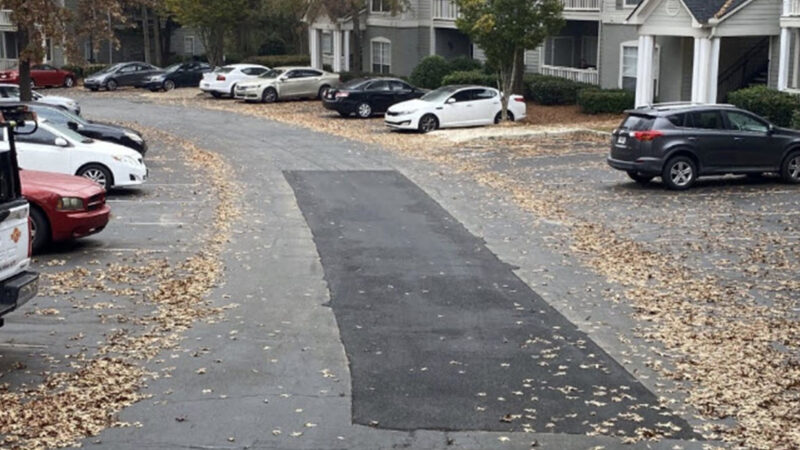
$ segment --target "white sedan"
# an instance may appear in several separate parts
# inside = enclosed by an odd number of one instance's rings
[[[385,116],[385,123],[389,128],[405,130],[418,130],[425,133],[441,128],[479,126],[501,122],[501,93],[496,89],[478,86],[445,86],[430,92],[418,99],[398,103],[389,108]],[[526,107],[523,96],[511,95],[509,101],[508,108],[509,120],[517,121],[526,117]]]
[[[32,99],[37,102],[61,108],[69,111],[76,115],[80,115],[81,109],[79,104],[74,100],[69,98],[57,96],[46,96],[34,91],[32,93]],[[18,85],[2,83],[0,86],[0,101],[11,102],[20,102],[20,90]]]
[[[141,155],[137,152],[126,147],[108,142],[90,139],[62,126],[39,119],[38,126],[33,133],[34,125],[27,125],[21,129],[16,137],[16,146],[20,168],[26,169],[82,176],[92,180],[106,188],[139,185],[146,181],[148,172]]]
[[[203,92],[209,93],[216,98],[224,96],[234,97],[236,85],[242,81],[255,79],[260,75],[270,70],[269,68],[260,65],[246,64],[234,64],[215,69],[215,71],[204,74],[203,78],[200,82],[199,87]]]

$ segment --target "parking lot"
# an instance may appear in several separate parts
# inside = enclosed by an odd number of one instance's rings
[[[199,97],[191,88],[161,95],[129,90],[113,93],[69,93],[80,100],[88,117],[130,124],[148,136],[151,180],[141,188],[111,192],[112,219],[108,228],[95,237],[54,247],[37,258],[37,268],[46,274],[42,294],[6,321],[1,342],[4,401],[18,417],[25,414],[24,402],[35,401],[52,415],[29,417],[28,429],[14,431],[9,414],[3,427],[10,443],[55,445],[94,435],[84,442],[107,448],[168,448],[178,445],[301,448],[337,445],[342,447],[487,448],[499,446],[587,448],[656,439],[655,447],[701,447],[700,436],[769,449],[789,445],[798,418],[785,411],[795,403],[798,305],[797,189],[772,178],[723,177],[703,180],[690,192],[667,192],[658,181],[642,187],[605,164],[609,137],[595,130],[571,131],[530,126],[530,132],[439,131],[429,135],[387,132],[379,118],[364,121],[334,117],[312,101],[256,105]],[[84,415],[70,415],[70,388],[83,389],[97,379],[114,380],[83,395]],[[442,272],[416,271],[432,263]],[[362,277],[347,278],[355,266]],[[475,323],[473,309],[486,318]]]

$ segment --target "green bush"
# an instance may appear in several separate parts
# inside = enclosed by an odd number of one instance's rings
[[[527,88],[527,93],[530,100],[543,105],[563,105],[576,104],[579,92],[588,88],[595,88],[592,85],[576,82],[562,78],[549,76],[538,75],[530,78]]]
[[[441,56],[436,55],[426,57],[415,67],[410,77],[410,81],[419,88],[436,89],[442,85],[442,80],[446,75],[450,73],[450,67],[447,61]]]
[[[800,106],[800,99],[798,96],[768,88],[765,86],[756,86],[728,93],[728,102],[740,108],[745,109],[766,118],[778,126],[792,126],[794,122],[793,120],[796,112]]]
[[[484,73],[482,70],[472,70],[470,71],[459,71],[453,72],[445,76],[442,80],[442,85],[459,85],[466,84],[473,85],[478,85],[497,88],[497,79],[496,75]]]
[[[277,55],[251,56],[243,59],[243,63],[258,64],[271,68],[283,66],[306,66],[310,65],[310,59],[309,55],[299,54],[291,54],[287,55]]]
[[[87,77],[93,74],[101,71],[110,66],[106,64],[90,64],[83,67],[83,77]]]
[[[77,78],[83,78],[84,76],[84,68],[83,66],[73,65],[65,65],[60,68],[63,70],[69,71],[73,73],[74,73]]]
[[[480,61],[464,56],[459,56],[451,59],[447,61],[449,66],[450,73],[457,72],[461,72],[481,70],[484,68],[482,63]]]
[[[626,110],[634,108],[635,102],[635,95],[631,91],[623,90],[603,90],[595,88],[591,89],[583,89],[578,94],[577,102],[580,107],[582,112],[589,114],[614,113],[621,113]]]
[[[384,77],[401,79],[405,80],[406,77],[399,76],[391,74],[384,73],[362,72],[358,72],[349,71],[345,72],[339,72],[340,80],[343,84],[354,79],[363,78],[373,78]]]
[[[800,110],[795,110],[792,115],[792,119],[789,127],[796,130],[800,130]]]

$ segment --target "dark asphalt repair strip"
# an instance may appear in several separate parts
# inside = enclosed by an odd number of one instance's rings
[[[414,183],[396,171],[285,171],[318,249],[352,373],[353,422],[393,429],[520,431],[583,434],[602,429],[606,435],[633,436],[641,426],[679,439],[696,437],[686,422],[658,404],[656,397],[583,333],[522,282],[511,269]]]

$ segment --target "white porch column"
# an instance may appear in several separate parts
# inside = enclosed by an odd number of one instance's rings
[[[788,86],[789,65],[790,59],[790,40],[791,38],[789,28],[781,28],[779,55],[779,65],[777,86],[778,90],[786,90]]]
[[[311,66],[316,69],[321,69],[321,64],[319,48],[319,30],[314,28],[309,28],[309,48],[310,54]]]
[[[712,46],[711,39],[705,38],[695,38],[695,48],[697,52],[693,68],[693,77],[697,82],[697,87],[693,86],[693,95],[692,102],[705,103],[709,103],[711,66]]]
[[[717,94],[719,79],[719,59],[721,38],[711,38],[709,69],[708,93],[707,102],[710,103],[717,103]]]
[[[342,62],[342,32],[339,30],[334,30],[332,34],[333,38],[333,59],[332,68],[335,73],[341,72]]]
[[[654,48],[655,41],[653,35],[644,35],[639,37],[637,59],[637,74],[636,97],[635,103],[637,107],[652,104],[654,96],[653,76]]]
[[[351,71],[350,64],[350,44],[351,34],[350,30],[344,30],[344,64],[343,71]]]
[[[429,52],[430,56],[432,56],[436,55],[436,31],[433,25],[431,25],[430,32],[430,47]]]
[[[698,98],[698,89],[700,82],[700,75],[699,71],[700,63],[700,41],[695,38],[694,42],[692,73],[692,84],[691,101],[696,102]]]

